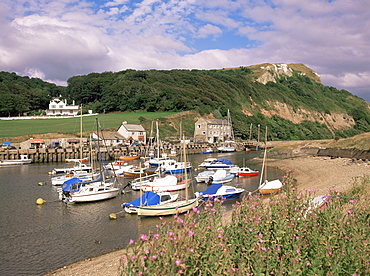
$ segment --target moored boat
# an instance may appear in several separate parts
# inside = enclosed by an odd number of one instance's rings
[[[237,175],[240,177],[244,177],[257,176],[259,173],[259,171],[250,169],[249,167],[242,167],[237,171]]]
[[[2,160],[0,161],[0,165],[17,165],[30,164],[32,161],[33,160],[27,157],[29,156],[22,154],[20,155],[20,159],[14,159]]]
[[[122,206],[127,213],[137,213],[137,207],[144,206],[162,205],[165,204],[176,201],[179,195],[180,194],[172,194],[168,192],[157,193],[151,192],[145,192],[142,196],[130,202],[124,203],[123,202]]]
[[[237,188],[232,186],[226,186],[222,184],[218,183],[215,183],[210,186],[204,191],[196,192],[195,195],[197,197],[201,197],[203,201],[210,200],[220,200],[224,201],[240,197],[240,196],[245,190],[241,188]]]

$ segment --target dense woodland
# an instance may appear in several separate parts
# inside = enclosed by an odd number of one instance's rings
[[[69,101],[75,100],[77,104],[83,104],[84,110],[90,109],[96,112],[146,111],[150,112],[161,111],[184,111],[189,110],[198,112],[202,116],[212,114],[217,118],[226,118],[227,110],[231,112],[235,136],[242,139],[248,139],[250,124],[256,125],[269,126],[271,139],[278,140],[318,139],[340,137],[347,137],[364,132],[370,132],[370,119],[368,105],[364,100],[344,90],[340,90],[320,84],[305,75],[296,72],[290,77],[279,78],[276,83],[270,81],[265,85],[255,81],[255,74],[251,68],[240,67],[228,70],[149,70],[145,71],[127,70],[115,73],[111,72],[93,73],[83,76],[74,76],[68,79],[68,86],[64,87],[45,82],[39,79],[19,76],[14,73],[0,72],[0,116],[12,116],[41,114],[46,109],[51,98],[61,95]],[[352,116],[356,123],[355,127],[345,130],[332,132],[323,124],[305,121],[300,124],[295,124],[278,116],[267,118],[262,115],[260,108],[270,109],[266,101],[276,101],[283,102],[295,108],[301,108],[328,114],[332,112],[341,112]],[[254,116],[247,116],[241,110],[249,111]]]

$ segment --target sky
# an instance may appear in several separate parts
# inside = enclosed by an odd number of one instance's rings
[[[302,63],[317,72],[320,76],[323,84],[346,90],[370,102],[370,0],[162,0],[115,0],[111,1],[95,0],[78,1],[74,0],[2,0],[0,4],[0,71],[14,72],[23,76],[37,77],[60,85],[67,85],[67,79],[73,76],[106,71],[116,72],[128,69],[143,70],[155,69],[160,70],[183,69],[215,69],[246,66],[264,63]]]

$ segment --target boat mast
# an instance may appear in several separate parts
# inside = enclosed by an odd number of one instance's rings
[[[268,129],[266,125],[265,142],[265,147],[263,161],[262,165],[260,181],[259,185],[261,188],[262,183],[264,183],[267,179],[267,170],[266,172],[267,166],[266,162],[267,163],[266,159],[267,153],[267,135]]]
[[[184,156],[183,160],[184,162],[184,178],[186,190],[185,189],[186,196],[185,194],[186,198],[186,203],[188,203],[188,183],[187,178],[186,163],[187,165],[186,160],[186,156],[185,141],[185,137],[183,133],[183,152]]]
[[[82,127],[82,103],[80,106],[80,160],[81,158],[80,163],[81,164],[83,157],[83,156],[82,149],[83,151],[82,142],[82,130],[83,132]]]

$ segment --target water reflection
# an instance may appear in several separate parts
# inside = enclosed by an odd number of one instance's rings
[[[39,275],[71,263],[116,249],[125,247],[131,239],[137,239],[138,235],[155,229],[155,225],[164,222],[157,218],[140,218],[136,215],[123,213],[121,204],[135,199],[141,194],[137,191],[128,191],[113,199],[92,203],[66,204],[58,200],[58,195],[55,187],[51,185],[48,173],[55,167],[61,167],[66,165],[61,163],[53,164],[34,164],[19,166],[0,167],[0,270],[2,275]],[[245,164],[253,168],[261,169],[261,163],[252,163],[251,159],[260,154],[259,152],[240,152],[232,153],[198,155],[190,155],[188,159],[195,169],[207,157],[226,157],[239,166]],[[238,186],[250,191],[256,190],[259,181],[258,177],[234,178],[232,185]],[[193,182],[188,194],[192,197],[194,192],[207,189],[207,184]],[[47,202],[43,205],[35,205],[36,198],[42,198]],[[110,213],[119,213],[116,221],[108,219]],[[235,200],[225,204],[227,209],[230,209]],[[198,174],[198,170],[191,171],[191,178]],[[123,186],[127,183],[128,179],[120,179]],[[39,186],[39,182],[48,183],[47,185]],[[172,217],[165,217],[165,221],[172,220]],[[183,191],[181,196],[185,196]]]

